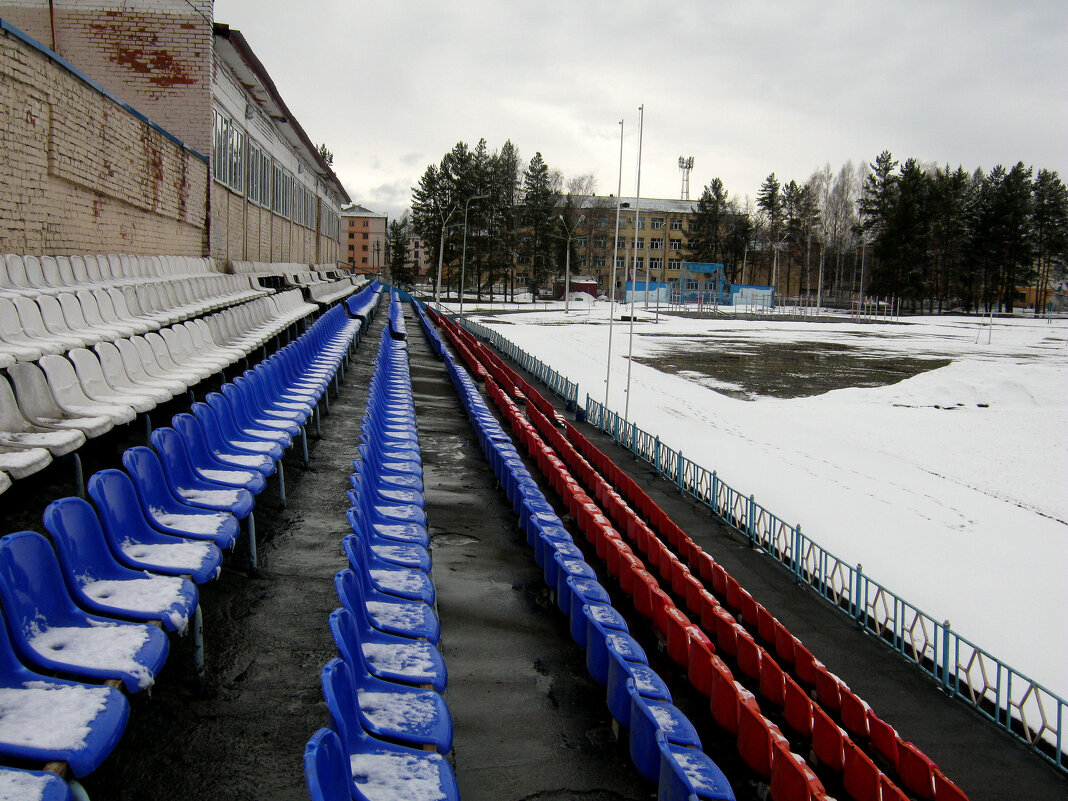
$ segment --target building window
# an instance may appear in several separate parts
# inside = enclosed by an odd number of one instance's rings
[[[626,268],[626,260],[624,256],[616,256],[616,268],[621,270]]]
[[[644,237],[637,237],[635,240],[635,249],[644,249],[645,243]]]
[[[350,245],[349,244],[348,249],[350,252],[354,251],[354,245]]]
[[[682,230],[682,222],[681,218],[671,218],[670,223],[670,230]]]
[[[600,228],[607,227],[608,223],[608,219],[603,216],[598,216],[595,221],[595,225]]]
[[[522,286],[526,284],[526,274],[517,274],[515,277],[515,283]]]
[[[366,240],[369,238],[369,234],[366,232],[365,231],[362,235],[362,239]]]
[[[634,267],[638,270],[643,269],[644,265],[644,258],[639,256],[634,259]]]
[[[366,245],[362,245],[362,251],[364,252],[368,252],[368,245],[364,244]]]
[[[644,217],[639,216],[638,221],[638,229],[642,230],[643,229],[645,228],[646,220],[646,218]]]
[[[651,270],[660,270],[662,266],[662,259],[658,257],[651,257],[649,266]]]
[[[596,268],[602,268],[606,267],[606,256],[595,256],[593,262],[593,266]]]
[[[350,231],[348,234],[348,238],[351,240],[354,239],[354,233]]]
[[[576,248],[586,248],[588,245],[588,236],[579,236],[574,239]]]
[[[361,259],[361,263],[365,265],[368,263],[368,258],[366,257],[362,257]]]
[[[578,262],[577,266],[580,268],[585,268],[587,263],[585,256],[578,256]]]
[[[214,154],[213,175],[216,180],[238,193],[245,194],[245,159],[246,135],[244,131],[237,127],[231,119],[213,110],[214,136]]]
[[[669,242],[670,249],[676,251],[682,249],[682,240],[677,238],[672,238]]]
[[[652,229],[657,230],[663,229],[665,221],[664,218],[652,218],[651,223]]]
[[[681,259],[668,259],[668,270],[681,270]]]
[[[595,237],[594,240],[594,248],[603,248],[607,247],[607,237]]]
[[[363,220],[362,223],[363,227],[368,227],[369,225],[369,221],[367,220]]]
[[[623,237],[619,237],[616,241],[616,247],[621,249],[625,249],[628,244],[627,238]]]
[[[655,237],[650,239],[649,247],[653,250],[662,250],[664,242],[662,238]]]

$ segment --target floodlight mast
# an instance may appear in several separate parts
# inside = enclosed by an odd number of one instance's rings
[[[690,200],[689,185],[689,179],[690,173],[694,165],[694,159],[692,156],[686,157],[680,156],[678,160],[678,165],[682,174],[681,200],[686,201]]]

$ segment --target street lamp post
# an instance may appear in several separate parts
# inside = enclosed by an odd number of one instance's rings
[[[585,215],[580,215],[575,224],[569,230],[562,214],[558,216],[566,235],[565,272],[565,285],[564,289],[565,301],[565,314],[569,314],[570,276],[570,249],[571,241],[574,231],[585,219]]]
[[[449,220],[456,209],[456,205],[452,207],[447,215],[442,214],[442,210],[435,203],[435,207],[441,220],[441,226],[437,272],[435,287],[434,298],[434,303],[440,305],[440,296],[441,280],[446,227]]]
[[[470,203],[474,200],[484,199],[489,197],[489,195],[484,194],[470,197],[465,204],[463,231],[463,241],[461,267],[459,310],[459,314],[463,315],[464,289],[465,270],[466,254],[467,222],[469,207]]]

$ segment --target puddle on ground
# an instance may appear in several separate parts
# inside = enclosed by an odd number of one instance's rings
[[[838,343],[806,342],[790,343],[743,342],[709,337],[689,340],[687,347],[673,346],[666,352],[655,357],[635,358],[638,362],[662,371],[677,374],[727,396],[744,400],[754,400],[760,397],[790,398],[814,396],[836,389],[856,387],[865,388],[889,385],[921,373],[948,365],[951,360],[943,358],[922,358],[877,353]]]
[[[460,546],[480,543],[479,538],[469,535],[450,532],[441,532],[439,533],[431,533],[430,538],[432,547]]]

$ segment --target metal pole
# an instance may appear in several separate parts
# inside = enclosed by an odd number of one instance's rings
[[[608,348],[606,363],[605,396],[604,406],[607,410],[609,400],[609,390],[611,371],[612,339],[614,324],[614,309],[616,301],[615,295],[616,287],[616,277],[621,201],[624,121],[620,119],[620,147],[616,213],[611,275],[610,302],[610,312]]]
[[[640,203],[640,179],[643,129],[644,105],[639,107],[639,134],[635,207],[635,224],[634,245],[635,253],[637,250],[637,240]],[[632,291],[631,302],[627,379],[624,419],[628,419],[629,411],[631,378],[633,359],[633,336],[635,309],[635,293]]]
[[[435,304],[440,304],[440,293],[444,246],[445,234],[446,226],[456,207],[454,206],[447,216],[442,216],[440,208],[438,208],[439,217],[442,221],[441,228],[436,284],[435,285],[434,300]]]
[[[459,302],[459,313],[462,317],[463,312],[466,250],[467,226],[468,212],[471,201],[485,198],[489,195],[477,195],[469,198],[465,203],[463,230],[463,238],[460,285],[459,290],[460,295]]]

